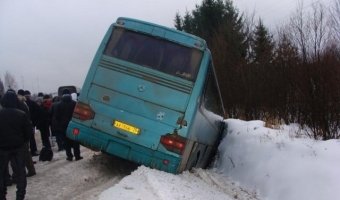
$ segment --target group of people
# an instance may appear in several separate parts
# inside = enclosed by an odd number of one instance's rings
[[[26,192],[27,181],[26,177],[34,176],[36,173],[32,157],[39,155],[35,138],[35,128],[38,129],[41,135],[42,148],[52,151],[52,147],[50,137],[55,135],[58,148],[58,151],[66,150],[66,160],[72,161],[74,157],[76,161],[82,159],[80,152],[80,144],[66,137],[66,131],[68,124],[71,119],[76,103],[72,98],[69,90],[65,89],[60,97],[55,97],[52,99],[50,95],[39,94],[37,100],[32,100],[30,91],[21,89],[16,92],[10,88],[0,99],[0,190],[0,200],[6,200],[7,188],[12,182],[16,183],[17,190],[16,195],[17,200],[24,199]],[[13,172],[11,177],[9,173],[9,166],[11,166]]]

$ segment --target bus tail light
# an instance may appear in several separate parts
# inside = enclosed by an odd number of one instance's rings
[[[78,128],[74,128],[72,132],[74,136],[75,134],[75,136],[79,135],[80,131]]]
[[[73,117],[82,120],[88,120],[93,119],[95,114],[94,112],[89,105],[81,102],[78,102],[75,107],[73,114]]]
[[[170,151],[174,152],[178,154],[182,154],[185,148],[186,140],[187,139],[177,134],[170,134],[170,133],[162,136],[161,135],[160,143],[169,151]]]

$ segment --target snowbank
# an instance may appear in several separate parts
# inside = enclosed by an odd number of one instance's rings
[[[296,138],[291,126],[287,126],[281,130],[274,130],[263,127],[264,123],[260,121],[255,121],[247,122],[239,120],[230,119],[225,121],[228,126],[227,135],[219,146],[220,157],[217,162],[216,169],[218,172],[222,173],[247,188],[258,192],[264,199],[273,200],[300,200],[304,199],[313,200],[327,200],[336,199],[337,194],[340,189],[340,140],[318,141],[306,138]]]

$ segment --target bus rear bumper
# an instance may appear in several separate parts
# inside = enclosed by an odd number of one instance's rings
[[[178,169],[180,162],[180,158],[175,157],[171,155],[155,150],[136,144],[130,142],[120,138],[113,136],[101,131],[94,129],[88,127],[75,122],[71,121],[68,127],[67,132],[67,137],[73,140],[80,142],[84,146],[97,151],[103,151],[109,154],[117,156],[127,160],[153,168],[174,174],[178,174]],[[80,132],[76,135],[73,134],[73,129],[77,128]]]

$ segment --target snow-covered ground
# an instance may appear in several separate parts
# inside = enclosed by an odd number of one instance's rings
[[[179,175],[175,175],[137,165],[133,163],[84,148],[81,149],[84,159],[79,161],[66,162],[64,152],[55,152],[54,159],[50,162],[40,162],[36,164],[37,175],[32,177],[28,178],[27,200],[58,200],[69,199],[78,200],[82,199],[93,200],[97,199],[102,200],[125,199],[130,200],[204,200],[208,199],[219,200],[239,199],[253,200],[257,199],[268,200],[328,200],[339,199],[338,191],[340,191],[340,140],[318,141],[303,137],[303,132],[293,125],[284,126],[277,130],[265,128],[263,121],[252,121],[248,122],[232,119],[225,120],[228,126],[225,137],[219,147],[219,155],[213,167],[209,169],[195,169],[190,172],[186,171]],[[10,186],[7,196],[9,200],[15,199],[15,186]]]

